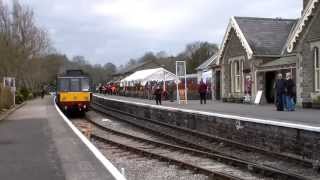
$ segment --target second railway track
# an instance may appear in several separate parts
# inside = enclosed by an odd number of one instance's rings
[[[241,159],[235,156],[222,153],[220,151],[207,148],[201,145],[202,142],[193,142],[182,140],[181,138],[171,135],[164,130],[159,127],[159,131],[155,131],[152,128],[148,127],[148,123],[152,123],[144,120],[138,119],[131,117],[132,121],[128,120],[129,115],[124,115],[119,112],[112,110],[107,110],[99,106],[95,105],[95,109],[103,113],[105,113],[109,116],[128,123],[135,126],[142,128],[147,131],[152,131],[150,132],[156,133],[160,136],[168,138],[175,141],[180,145],[181,144],[186,147],[190,147],[192,149],[200,151],[200,152],[218,156],[216,158],[220,161],[225,159],[226,163],[234,164],[241,167],[246,167],[250,169],[254,169],[254,171],[264,174],[267,176],[271,176],[275,179],[317,179],[318,173],[314,173],[311,167],[310,171],[314,174],[307,174],[310,176],[304,176],[304,173],[296,173],[292,172],[289,168],[284,170],[280,168],[274,167],[269,165],[265,165],[260,163],[255,163],[255,161],[249,161]],[[183,136],[189,136],[191,135],[185,134]],[[305,162],[303,162],[302,165],[305,166]],[[290,158],[289,160],[291,163],[292,161]],[[123,117],[126,116],[127,118]],[[157,125],[154,126],[158,127]]]
[[[235,166],[235,164],[230,161],[223,161],[224,157],[213,157],[210,154],[193,149],[173,145],[132,135],[102,126],[89,119],[85,119],[94,125],[82,125],[84,124],[79,122],[77,126],[81,128],[84,133],[88,135],[91,139],[122,148],[123,149],[137,153],[147,157],[156,159],[170,163],[192,171],[195,173],[203,174],[209,177],[208,179],[221,180],[228,180],[265,179],[271,179],[273,178],[264,177],[260,174],[256,173],[254,168],[251,169],[243,168],[239,165]],[[86,127],[89,128],[97,128],[87,133]]]
[[[172,163],[194,171],[195,172],[204,174],[215,179],[280,179],[288,179],[292,180],[299,179],[307,179],[305,177],[275,169],[265,167],[239,159],[206,152],[191,148],[171,144],[148,139],[137,136],[108,127],[104,126],[97,122],[87,118],[86,120],[91,123],[90,127],[97,127],[95,131],[91,133],[91,137],[96,140],[120,147],[130,151],[137,152],[141,154]]]

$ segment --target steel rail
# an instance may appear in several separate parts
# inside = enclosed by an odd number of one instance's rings
[[[195,153],[203,157],[207,157],[223,163],[228,164],[239,167],[249,169],[254,172],[267,176],[273,177],[277,177],[278,179],[299,180],[309,180],[309,178],[304,177],[300,175],[285,171],[272,167],[258,164],[254,163],[228,155],[218,152],[210,150],[212,152],[208,152],[209,149],[201,150],[197,147],[193,147],[191,148],[173,145],[171,144],[154,141],[142,138],[125,133],[106,127],[89,119],[88,120],[96,126],[103,130],[112,132],[128,138],[135,139],[138,141],[143,141],[161,146],[164,146],[171,149],[179,149],[189,153]],[[181,141],[179,142],[185,144],[185,142],[175,137],[162,133],[153,130],[139,125],[136,123],[120,118],[117,116],[111,116],[111,117],[127,122],[131,124],[160,135],[161,136],[170,137],[168,138]]]
[[[268,150],[252,146],[239,143],[234,141],[219,137],[215,136],[189,129],[172,125],[150,119],[144,118],[139,117],[133,114],[121,111],[120,110],[104,106],[95,102],[93,103],[98,106],[104,110],[108,110],[110,111],[119,113],[128,116],[145,121],[146,121],[159,125],[174,129],[188,133],[194,135],[195,137],[199,137],[212,140],[212,142],[216,141],[217,142],[222,142],[241,149],[249,151],[257,152],[270,155],[283,160],[290,161],[301,164],[306,167],[310,168],[314,168],[314,161],[313,161],[309,159],[305,159],[298,157],[282,153],[268,151]],[[214,151],[211,149],[207,148],[194,144],[186,142],[185,143],[192,146],[197,148],[201,148],[201,150],[206,151],[217,153],[219,153],[218,151]],[[127,120],[126,122],[130,123],[136,126],[142,127],[142,126],[136,123]],[[112,114],[108,114],[109,116],[113,116]],[[117,118],[119,117],[115,117],[113,118]]]
[[[168,163],[172,163],[182,168],[188,169],[193,171],[196,173],[201,173],[207,175],[210,179],[221,180],[244,180],[244,179],[224,173],[209,170],[183,161],[172,158],[159,154],[153,153],[149,151],[143,150],[143,149],[132,146],[122,143],[109,139],[100,136],[92,133],[91,138],[109,144],[111,144],[130,151],[142,154],[145,156],[154,158],[158,159],[162,161],[167,161]]]

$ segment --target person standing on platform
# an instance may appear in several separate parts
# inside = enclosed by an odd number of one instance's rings
[[[295,98],[295,83],[292,79],[291,73],[287,73],[286,75],[285,88],[286,94],[285,92],[286,100],[286,109],[289,111],[294,111],[295,109],[294,96]]]
[[[161,85],[157,85],[154,92],[156,103],[158,105],[162,105],[161,100],[162,90],[160,86]]]
[[[200,84],[198,90],[198,91],[200,95],[200,104],[204,104],[202,103],[206,104],[206,100],[207,90],[208,87],[207,86],[203,81],[203,79],[201,79]]]
[[[43,99],[46,93],[45,87],[43,85],[41,92],[41,99]]]
[[[285,101],[285,80],[283,78],[281,72],[280,74],[279,72],[278,77],[275,84],[276,98],[276,106],[278,111],[284,111]]]

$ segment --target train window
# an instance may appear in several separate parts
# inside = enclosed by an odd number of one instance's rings
[[[65,79],[61,78],[59,80],[59,85],[58,90],[61,91],[66,92],[64,91],[69,91],[69,79]]]
[[[82,91],[89,91],[90,88],[89,83],[89,79],[87,78],[82,78],[81,81]]]
[[[70,81],[70,91],[73,92],[77,92],[81,91],[80,86],[80,79],[78,78],[71,78]]]

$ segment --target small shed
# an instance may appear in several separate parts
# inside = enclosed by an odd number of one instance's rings
[[[215,64],[216,58],[217,60],[217,56],[216,54],[214,55],[210,58],[204,62],[199,66],[196,68],[198,76],[198,81],[199,83],[202,78],[205,82],[210,83],[211,83],[213,76],[213,74],[211,66],[214,62]]]

